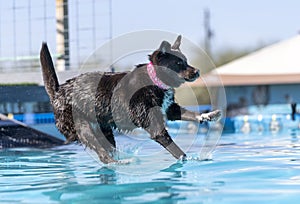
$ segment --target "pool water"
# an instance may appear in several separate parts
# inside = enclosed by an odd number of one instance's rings
[[[299,140],[300,134],[297,130],[278,134],[223,134],[210,160],[201,161],[197,158],[202,145],[196,143],[202,142],[203,135],[199,134],[195,139],[186,133],[179,136],[177,143],[183,148],[190,145],[190,139],[195,140],[188,153],[188,160],[183,162],[175,160],[157,144],[145,139],[141,139],[134,145],[131,137],[119,137],[117,142],[128,144],[121,147],[122,151],[132,155],[129,164],[117,164],[104,165],[95,160],[94,155],[83,147],[74,144],[48,149],[17,149],[1,150],[0,155],[0,203],[135,203],[252,203],[299,203],[300,195],[300,145]],[[135,158],[138,152],[140,156]]]

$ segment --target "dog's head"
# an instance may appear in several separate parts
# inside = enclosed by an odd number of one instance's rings
[[[172,46],[169,42],[165,41],[162,42],[158,50],[154,51],[152,55],[149,56],[151,63],[155,65],[158,78],[166,84],[172,87],[178,87],[185,82],[191,82],[197,79],[200,75],[200,71],[188,64],[187,59],[184,55],[180,50],[181,36],[179,35],[175,42]]]

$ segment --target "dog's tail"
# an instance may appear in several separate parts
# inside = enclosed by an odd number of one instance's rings
[[[51,101],[53,101],[54,96],[57,91],[58,91],[59,85],[57,76],[55,70],[52,60],[47,44],[44,42],[42,45],[42,47],[40,53],[40,60],[42,68],[43,77],[45,88],[49,96]]]

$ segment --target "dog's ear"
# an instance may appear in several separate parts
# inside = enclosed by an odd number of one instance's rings
[[[165,41],[163,41],[160,46],[159,48],[159,52],[160,51],[164,54],[168,52],[170,52],[171,46],[171,44],[169,42]]]
[[[171,48],[176,50],[180,50],[180,47],[179,49],[181,42],[182,37],[183,36],[179,35],[174,43]]]

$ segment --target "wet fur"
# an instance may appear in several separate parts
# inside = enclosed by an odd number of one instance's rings
[[[168,120],[187,120],[200,122],[210,120],[217,120],[220,116],[220,111],[214,112],[204,115],[188,111],[178,105],[174,100],[175,89],[164,90],[153,84],[147,72],[146,64],[138,65],[132,72],[114,73],[95,72],[82,74],[67,81],[63,84],[59,85],[55,71],[47,45],[43,43],[40,55],[44,82],[46,90],[50,98],[56,121],[56,125],[61,132],[66,138],[68,142],[78,141],[92,149],[97,153],[101,161],[105,163],[116,162],[112,154],[116,146],[113,133],[113,129],[117,129],[121,131],[130,131],[137,127],[142,127],[149,133],[151,138],[160,144],[165,148],[177,159],[185,157],[185,153],[173,142],[164,125],[164,115],[166,115]],[[179,50],[171,49],[171,45],[164,40],[159,48],[149,58],[151,62],[155,65],[158,77],[170,86],[176,88],[186,81],[192,81],[199,77],[199,71],[187,64],[186,58]]]

